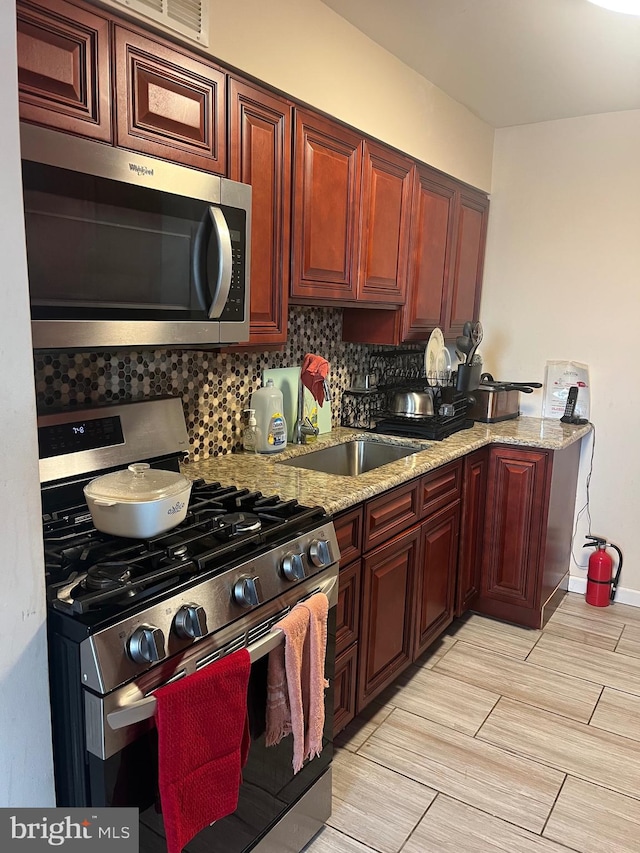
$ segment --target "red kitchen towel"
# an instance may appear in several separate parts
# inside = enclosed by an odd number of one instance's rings
[[[155,692],[158,736],[159,789],[167,842],[168,853],[179,853],[194,836],[211,823],[235,811],[237,806],[242,768],[246,761],[250,742],[247,717],[247,688],[251,665],[248,651],[243,649]]]
[[[303,385],[308,388],[318,405],[322,406],[325,396],[324,387],[324,383],[329,372],[329,364],[327,360],[320,356],[308,353],[304,358],[301,370],[301,380]]]

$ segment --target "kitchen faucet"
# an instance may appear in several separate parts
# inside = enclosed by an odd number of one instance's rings
[[[304,444],[314,437],[318,435],[319,431],[318,427],[314,427],[309,417],[304,415],[304,386],[300,378],[298,394],[298,404],[297,419],[294,426],[292,443],[297,444]],[[325,378],[323,381],[323,387],[325,398],[329,403],[332,400],[329,385]]]

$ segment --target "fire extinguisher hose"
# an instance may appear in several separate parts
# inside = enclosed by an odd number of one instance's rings
[[[619,547],[609,542],[609,547],[612,547],[617,553],[619,558],[619,562],[615,577],[612,582],[610,598],[611,601],[614,601],[614,597],[616,592],[620,577],[623,563],[623,556],[621,551]]]

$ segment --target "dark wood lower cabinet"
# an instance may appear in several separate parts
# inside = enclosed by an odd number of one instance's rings
[[[354,717],[356,712],[357,663],[358,645],[354,644],[336,657],[334,681],[334,709],[333,732],[334,736],[342,730]]]
[[[416,577],[416,614],[415,621],[413,659],[417,658],[430,644],[453,620],[460,512],[460,502],[457,501],[434,515],[420,526],[421,536],[420,559]]]
[[[412,634],[412,606],[416,574],[420,552],[421,527],[417,525],[377,548],[363,558],[363,580],[362,613],[359,644],[360,648],[357,707],[359,711],[402,671],[412,660],[413,639]]]
[[[480,592],[482,559],[483,555],[485,510],[489,455],[489,449],[485,447],[468,455],[464,460],[461,523],[455,607],[454,613],[457,618],[471,608]]]
[[[581,442],[576,442],[564,450],[554,451],[498,446],[490,447],[486,512],[485,517],[481,594],[472,607],[479,612],[532,628],[540,628],[553,609],[569,570],[576,486]]]

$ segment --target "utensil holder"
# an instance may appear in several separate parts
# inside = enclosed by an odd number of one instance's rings
[[[464,393],[472,391],[478,388],[482,371],[482,361],[466,364],[460,364],[457,369],[456,382],[455,386],[457,391]]]

